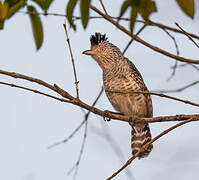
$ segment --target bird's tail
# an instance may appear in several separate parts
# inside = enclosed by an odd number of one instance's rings
[[[147,143],[151,140],[151,136],[150,129],[148,123],[146,124],[137,124],[137,123],[132,125],[132,137],[131,141],[132,155],[136,154],[141,148],[141,147]],[[147,148],[142,150],[139,154],[138,157],[139,159],[148,156],[151,151],[153,147],[153,146],[151,143]]]

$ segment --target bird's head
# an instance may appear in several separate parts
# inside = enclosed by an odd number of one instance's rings
[[[104,69],[108,69],[110,68],[114,65],[123,57],[121,51],[115,46],[107,41],[108,37],[107,39],[106,34],[103,35],[99,33],[95,33],[95,35],[90,36],[91,48],[92,49],[84,51],[83,54],[87,55],[91,55],[97,62],[104,71]]]

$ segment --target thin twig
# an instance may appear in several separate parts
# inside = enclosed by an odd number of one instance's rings
[[[134,40],[132,37],[131,39],[125,48],[122,53],[124,55],[127,50]],[[144,30],[147,25],[145,23],[138,31],[136,34],[137,37],[143,30]]]
[[[178,26],[181,30],[193,43],[199,48],[199,46],[187,32],[177,23],[175,23],[177,27]]]
[[[178,57],[180,53],[179,52],[179,48],[176,40],[175,37],[170,34],[166,29],[161,29],[173,40],[176,50],[176,54]]]
[[[75,129],[68,137],[63,140],[52,144],[53,145],[48,146],[48,149],[52,148],[61,144],[68,142],[68,140],[70,140],[73,136],[74,138],[74,136],[81,128],[85,123],[84,119]]]
[[[193,82],[187,85],[177,89],[171,90],[163,90],[155,91],[153,92],[164,93],[168,93],[181,92],[188,88],[189,88],[199,83],[199,81],[194,81],[196,82]]]
[[[186,63],[184,64],[178,65],[178,67],[192,66],[195,70],[199,71],[199,67],[196,65],[188,63]],[[174,68],[173,66],[172,68]]]
[[[166,29],[162,28],[163,31],[173,40],[176,50],[176,55],[179,56],[180,52],[179,53],[179,48],[176,40],[175,37],[170,34]],[[178,63],[178,61],[175,61],[175,64],[172,69],[173,69],[173,70],[170,76],[167,80],[168,81],[172,79],[175,75]]]
[[[106,9],[105,8],[105,7],[102,0],[99,0],[102,7],[105,13],[108,14]]]
[[[133,38],[138,42],[150,48],[159,53],[172,58],[173,59],[175,59],[182,62],[186,62],[195,64],[199,64],[199,60],[190,59],[178,56],[175,55],[164,50],[159,48],[159,47],[154,46],[147,42],[135,35],[131,35],[133,34],[129,31],[123,26],[118,23],[118,22],[111,18],[111,16],[105,14],[97,8],[95,6],[91,5],[90,4],[90,8],[94,11],[100,15],[104,17],[104,19],[105,19],[111,23],[119,29],[129,36]]]
[[[75,168],[75,174],[74,172],[73,180],[75,180],[77,176],[78,171],[80,163],[83,153],[84,149],[87,136],[87,129],[88,121],[86,120],[85,124],[85,128],[84,133],[83,140],[80,151],[78,158],[78,159],[75,164],[67,174],[68,176]]]
[[[74,76],[75,80],[76,92],[76,98],[79,99],[79,90],[78,85],[79,81],[77,79],[77,75],[75,66],[74,59],[71,46],[68,34],[67,32],[66,23],[64,23],[63,26],[65,31],[66,37],[66,38],[68,45],[71,57],[73,69]]]
[[[173,65],[172,68],[172,72],[170,76],[167,80],[168,81],[170,81],[175,75],[178,65],[178,61],[175,61],[174,67]]]
[[[199,116],[195,116],[197,117],[193,117],[188,119],[173,126],[164,131],[154,138],[149,142],[142,147],[138,152],[125,163],[125,165],[124,165],[118,170],[114,173],[113,174],[113,175],[106,179],[109,180],[110,180],[116,176],[124,169],[129,165],[131,164],[134,159],[138,156],[141,151],[145,149],[151,144],[157,140],[161,137],[165,135],[176,128],[188,123],[199,119]]]

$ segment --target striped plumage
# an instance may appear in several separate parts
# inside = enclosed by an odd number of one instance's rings
[[[91,43],[91,50],[84,51],[84,54],[92,56],[103,70],[103,81],[106,94],[109,100],[115,109],[125,115],[135,115],[141,117],[153,117],[153,109],[150,94],[134,93],[132,92],[139,91],[148,91],[146,85],[145,85],[141,75],[133,63],[123,56],[119,48],[108,42],[106,36],[99,33],[95,33],[90,39]],[[135,124],[130,123],[132,130],[132,138],[131,140],[132,154],[134,154],[145,144],[151,140],[151,135],[148,123],[133,123]],[[145,157],[149,154],[152,149],[152,144],[149,147],[141,152],[138,157],[140,158]]]

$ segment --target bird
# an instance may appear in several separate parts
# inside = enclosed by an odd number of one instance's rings
[[[103,85],[107,96],[114,109],[123,115],[139,117],[153,117],[153,107],[151,98],[150,93],[137,93],[140,92],[149,92],[140,73],[136,67],[128,58],[124,57],[122,53],[118,47],[108,41],[108,37],[104,34],[96,33],[90,37],[91,49],[84,51],[83,54],[91,56],[98,64],[102,70],[103,74]],[[151,144],[147,147],[142,150],[141,149],[144,145],[150,141],[152,136],[150,130],[148,123],[138,122],[129,122],[132,128],[131,133],[131,141],[132,155],[134,155],[140,151],[137,157],[140,159],[148,156],[154,146]]]

